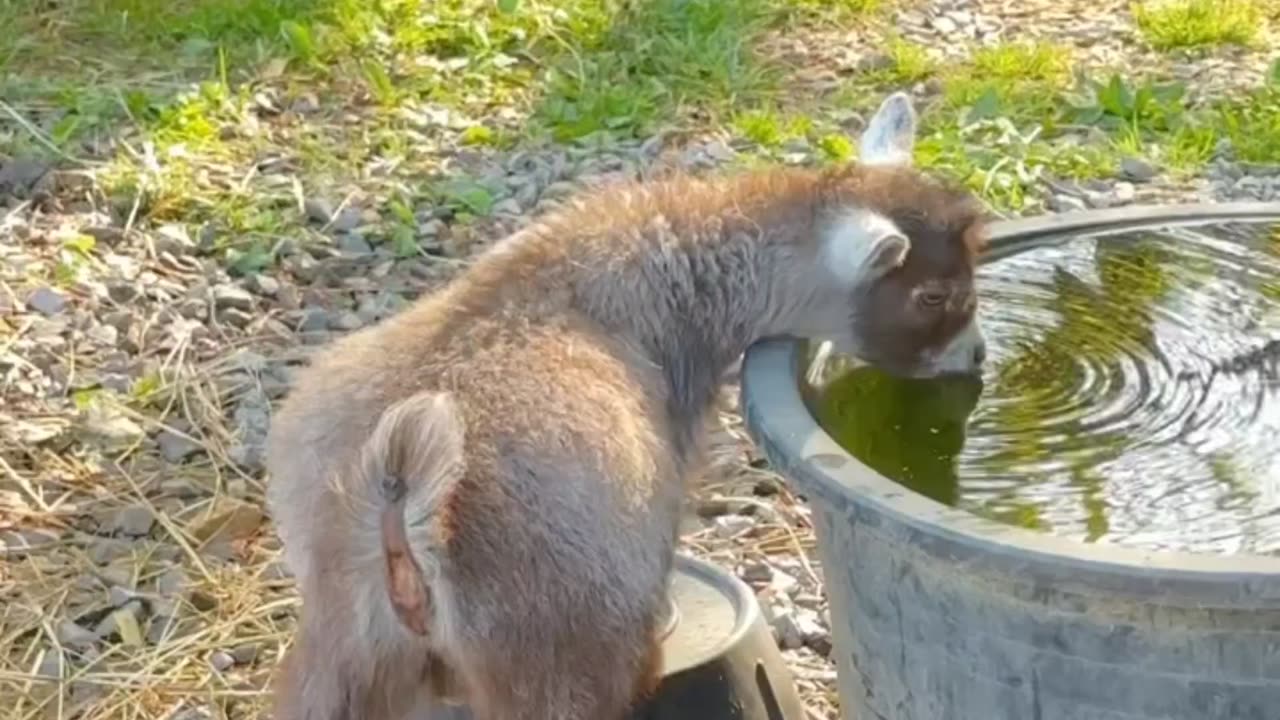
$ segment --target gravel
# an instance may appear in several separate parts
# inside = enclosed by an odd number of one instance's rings
[[[292,373],[313,347],[386,318],[455,273],[478,251],[583,188],[677,171],[702,174],[736,166],[757,147],[744,136],[681,133],[587,147],[555,145],[514,151],[450,150],[452,168],[493,188],[492,214],[460,224],[451,209],[420,198],[408,205],[413,217],[392,216],[382,197],[326,187],[301,200],[304,222],[282,234],[279,263],[232,274],[220,248],[231,232],[219,217],[200,225],[171,222],[125,224],[125,218],[89,207],[44,213],[22,204],[54,177],[47,165],[31,159],[0,159],[0,321],[24,331],[0,343],[0,434],[7,464],[34,477],[38,496],[67,503],[59,511],[71,528],[25,528],[0,531],[0,554],[6,561],[37,557],[93,566],[92,585],[50,621],[65,656],[48,647],[36,670],[47,677],[69,676],[86,662],[83,652],[122,640],[119,610],[134,618],[150,646],[207,627],[208,618],[189,613],[231,613],[239,604],[289,606],[280,588],[247,599],[236,595],[255,582],[290,587],[261,511],[263,459],[272,406],[287,394]],[[832,644],[820,563],[795,552],[791,537],[813,538],[807,510],[759,460],[741,427],[730,389],[711,448],[707,485],[716,491],[698,494],[681,528],[687,545],[737,573],[754,591],[816,717],[834,718]],[[1089,63],[1152,61],[1136,44],[1123,3],[1107,0],[1091,14],[1071,13],[1046,0],[1011,7],[1003,0],[947,0],[896,10],[901,33],[951,57],[973,45],[1037,33],[1076,44]],[[1203,174],[1183,181],[1147,158],[1124,157],[1109,177],[1080,183],[1045,177],[1033,182],[1027,212],[1064,212],[1134,203],[1198,200],[1280,200],[1280,169],[1237,162],[1224,146]],[[779,38],[776,46],[818,58],[835,75],[889,64],[885,51],[847,34],[838,38]],[[69,227],[96,239],[99,265],[73,281],[28,283],[58,262],[59,234]],[[276,648],[260,641],[210,644],[207,665],[232,678],[249,666],[277,662]],[[1206,87],[1235,86],[1256,75],[1254,53],[1199,62]],[[320,112],[319,99],[264,96],[254,103],[260,118]],[[385,229],[393,222],[415,226],[421,255],[395,258]],[[470,123],[446,109],[424,106],[409,114],[420,129],[465,127]],[[256,171],[292,187],[292,159],[259,158]],[[805,141],[778,148],[779,162],[813,164],[819,151]],[[157,512],[200,541],[188,551],[157,525]],[[212,717],[195,702],[173,710],[171,717]],[[863,120],[850,110],[839,121],[855,129]],[[224,517],[218,502],[244,501]],[[345,181],[368,181],[363,168]],[[205,570],[223,583],[207,588]],[[81,467],[47,459],[74,457]],[[29,572],[20,579],[36,583],[41,573]]]

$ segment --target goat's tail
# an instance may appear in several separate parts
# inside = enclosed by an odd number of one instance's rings
[[[435,590],[441,587],[441,555],[452,533],[451,501],[465,470],[465,423],[451,393],[423,391],[393,405],[382,414],[360,451],[349,488],[359,496],[359,524],[367,542],[364,547],[379,548],[379,567],[384,569],[385,589],[401,622],[414,633],[424,636],[438,622],[439,602]]]

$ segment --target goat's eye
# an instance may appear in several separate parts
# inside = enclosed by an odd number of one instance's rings
[[[936,307],[944,303],[947,298],[947,293],[940,290],[925,290],[918,293],[917,299],[920,304],[926,307]]]

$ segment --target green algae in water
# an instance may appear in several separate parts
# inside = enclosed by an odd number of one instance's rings
[[[873,469],[927,497],[998,521],[1090,542],[1206,552],[1280,552],[1280,263],[1280,225],[1235,223],[1071,240],[1034,249],[981,268],[982,320],[991,351],[983,378],[901,379],[867,367],[838,371],[805,392],[816,417],[838,443]]]

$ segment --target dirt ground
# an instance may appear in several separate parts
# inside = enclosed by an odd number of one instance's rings
[[[371,2],[368,17],[348,1],[321,12],[302,0],[201,0],[188,15],[140,0],[0,0],[0,22],[21,31],[0,44],[0,665],[0,716],[7,718],[255,718],[265,705],[264,688],[291,634],[298,602],[263,504],[263,441],[273,410],[311,349],[389,315],[466,267],[473,255],[581,187],[681,170],[708,174],[759,163],[811,164],[846,160],[867,110],[893,89],[911,89],[925,123],[920,162],[968,181],[1000,216],[1142,202],[1280,198],[1280,64],[1273,65],[1280,21],[1267,4],[1235,24],[1225,14],[1137,17],[1125,1],[920,0],[916,2],[656,2],[627,27],[597,16],[613,3]],[[711,467],[690,499],[684,549],[732,570],[756,588],[813,718],[838,718],[829,621],[809,512],[746,438],[730,386],[713,433]],[[1157,92],[1159,83],[1183,83],[1181,95]]]

